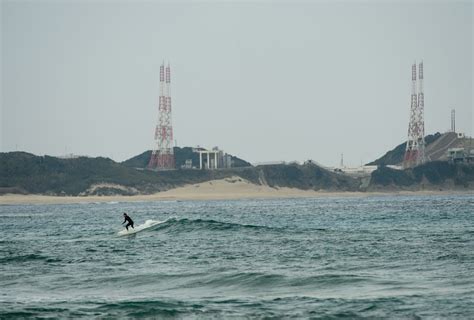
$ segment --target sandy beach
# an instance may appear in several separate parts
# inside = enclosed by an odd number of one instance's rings
[[[60,196],[28,195],[8,194],[0,196],[0,204],[55,204],[78,203],[109,202],[157,201],[164,200],[212,200],[235,199],[279,198],[300,198],[323,197],[364,197],[380,195],[405,195],[424,194],[428,195],[459,194],[474,194],[473,191],[466,192],[460,191],[419,191],[413,192],[409,191],[391,192],[336,192],[305,190],[284,187],[280,188],[274,188],[267,186],[253,184],[239,177],[233,177],[220,180],[214,180],[197,184],[188,185],[174,189],[150,195],[120,196]]]

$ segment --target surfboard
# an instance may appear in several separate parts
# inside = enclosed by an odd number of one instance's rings
[[[166,219],[165,221],[153,220],[146,220],[145,223],[144,223],[140,225],[134,227],[136,228],[129,227],[129,228],[127,231],[126,229],[122,230],[117,233],[120,236],[124,236],[134,234],[150,228],[159,224],[166,222]]]

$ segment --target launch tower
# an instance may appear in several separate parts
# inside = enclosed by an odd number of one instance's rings
[[[173,134],[171,112],[170,81],[170,68],[169,63],[166,69],[166,78],[165,75],[165,68],[164,63],[160,66],[160,91],[158,112],[159,114],[158,119],[158,123],[155,130],[155,135],[156,147],[153,149],[149,163],[147,168],[154,170],[165,170],[174,169],[175,167],[174,155],[172,141],[173,143]]]

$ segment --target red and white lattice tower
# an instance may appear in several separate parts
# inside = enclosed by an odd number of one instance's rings
[[[156,126],[155,135],[156,147],[153,151],[148,165],[148,169],[163,170],[175,169],[175,165],[173,147],[173,134],[171,112],[170,81],[170,68],[169,63],[166,69],[166,79],[165,76],[165,68],[163,63],[160,67],[160,86],[159,109],[159,114],[158,125]]]
[[[408,130],[408,136],[405,155],[403,165],[406,168],[413,167],[425,162],[425,142],[424,137],[425,133],[424,126],[424,103],[423,80],[423,61],[419,65],[419,78],[418,87],[417,89],[416,67],[416,63],[412,65],[412,90],[411,99],[410,118]]]

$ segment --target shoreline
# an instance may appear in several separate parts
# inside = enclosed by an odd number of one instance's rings
[[[64,204],[87,203],[122,202],[170,201],[203,200],[229,200],[252,199],[291,198],[358,197],[387,196],[428,195],[474,194],[473,190],[465,191],[448,190],[442,191],[406,191],[360,192],[326,191],[304,190],[284,187],[278,188],[274,188],[263,185],[256,185],[238,177],[233,177],[220,180],[214,180],[196,184],[188,185],[149,195],[142,195],[124,196],[120,195],[106,196],[59,196],[10,194],[0,195],[0,205],[43,204]]]

